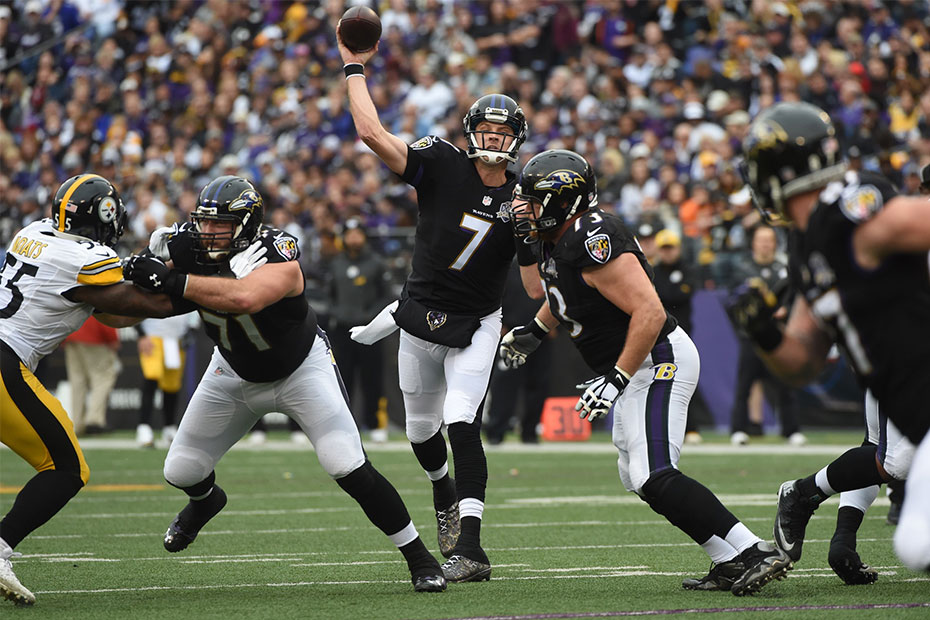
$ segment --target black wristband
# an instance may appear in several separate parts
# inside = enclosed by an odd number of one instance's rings
[[[165,283],[164,292],[172,296],[183,298],[186,289],[188,278],[187,274],[186,274],[173,270],[168,273]]]
[[[534,320],[530,321],[526,326],[530,331],[531,334],[541,341],[546,337],[548,332],[544,330],[534,317]]]
[[[344,69],[345,77],[348,78],[354,75],[360,75],[365,77],[364,68],[361,63],[351,63],[344,65]]]
[[[758,348],[767,353],[774,351],[781,343],[784,338],[784,334],[776,323],[771,323],[764,329],[756,332],[751,335],[752,339],[758,347]]]

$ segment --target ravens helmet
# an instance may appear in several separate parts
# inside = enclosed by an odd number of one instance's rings
[[[482,97],[473,103],[463,120],[464,133],[468,143],[467,155],[471,158],[480,158],[488,164],[495,164],[505,161],[516,162],[519,149],[527,138],[527,122],[521,107],[509,96],[498,94],[490,94]],[[507,148],[503,148],[503,144],[510,135],[505,133],[477,130],[477,126],[483,121],[507,125],[513,131],[513,139]],[[484,134],[496,134],[502,137],[502,150],[486,149]]]
[[[122,235],[127,218],[126,211],[120,196],[114,185],[106,179],[98,175],[89,173],[74,176],[65,181],[56,192],[52,213],[53,224],[58,231],[88,238],[113,247]]]
[[[786,201],[792,197],[824,186],[842,177],[846,169],[845,163],[838,161],[836,131],[828,114],[823,110],[809,103],[792,102],[776,104],[759,114],[751,125],[743,144],[744,158],[740,168],[751,190],[755,204],[768,220],[784,219]]]
[[[539,213],[518,205],[514,210],[512,202],[509,213],[515,235],[526,243],[536,243],[540,235],[558,229],[566,220],[597,205],[596,177],[592,168],[582,156],[570,150],[555,149],[542,152],[530,159],[522,170],[514,191],[514,200],[518,203],[527,202],[537,205]]]
[[[245,249],[258,238],[264,215],[264,209],[262,196],[249,181],[241,177],[226,175],[214,179],[201,191],[196,208],[190,216],[195,229],[193,233],[195,258],[201,261],[215,261]],[[230,222],[234,224],[228,232],[212,232],[206,230],[208,221]]]

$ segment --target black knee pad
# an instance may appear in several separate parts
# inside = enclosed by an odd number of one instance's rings
[[[207,494],[213,487],[215,483],[215,471],[212,471],[207,478],[200,482],[188,487],[181,487],[173,484],[166,479],[167,482],[176,488],[178,488],[185,492],[190,497],[201,497]]]
[[[463,422],[449,425],[447,429],[453,454],[454,470],[457,491],[459,499],[466,498],[474,498],[484,502],[488,474],[486,459],[480,435],[480,425],[477,419],[475,423],[468,424]]]

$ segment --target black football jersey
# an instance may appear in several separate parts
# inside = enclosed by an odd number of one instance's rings
[[[624,346],[631,317],[603,296],[594,288],[585,283],[581,272],[586,268],[603,265],[624,253],[633,253],[652,282],[654,274],[635,237],[618,217],[595,208],[577,219],[555,244],[547,243],[534,244],[540,275],[544,281],[550,310],[571,337],[582,356],[591,369],[600,374],[604,374],[614,367]],[[676,319],[666,312],[666,322],[659,336],[659,340],[677,327]]]
[[[406,283],[406,291],[413,299],[430,308],[460,314],[484,316],[500,307],[508,269],[515,252],[515,241],[510,224],[498,216],[501,204],[511,200],[516,181],[515,175],[508,171],[506,184],[498,187],[486,187],[468,155],[450,143],[434,136],[427,136],[409,146],[407,164],[401,179],[417,189],[419,211],[411,272]]]
[[[803,293],[815,316],[843,350],[863,385],[871,389],[882,409],[912,441],[920,441],[930,422],[930,352],[930,277],[926,253],[889,255],[876,270],[864,270],[853,261],[852,238],[857,226],[873,217],[897,193],[887,179],[877,174],[848,172],[843,180],[829,184],[823,191],[812,213],[805,234],[795,230],[791,237],[791,275],[794,286]]]
[[[317,319],[304,294],[284,298],[254,314],[232,314],[196,306],[207,334],[216,345],[224,358],[243,379],[253,382],[265,382],[279,380],[291,374],[305,359],[317,334]],[[168,248],[175,268],[188,274],[233,277],[227,260],[210,266],[196,262],[191,248],[194,241],[190,233],[193,227],[190,222],[179,226],[178,233],[169,239]],[[259,236],[267,251],[266,256],[269,263],[295,261],[300,257],[296,238],[280,229],[263,226]]]

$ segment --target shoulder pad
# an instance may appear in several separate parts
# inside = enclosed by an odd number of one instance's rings
[[[300,253],[297,238],[290,234],[282,230],[265,226],[263,226],[260,236],[260,240],[267,249],[268,262],[287,262],[299,259]]]
[[[884,198],[881,191],[874,184],[864,183],[847,183],[841,193],[838,201],[841,212],[846,218],[855,223],[866,221],[872,218],[884,205]]]
[[[103,286],[122,282],[122,271],[121,260],[113,249],[103,244],[94,243],[87,251],[83,260],[83,264],[78,272],[76,279],[80,285]]]

